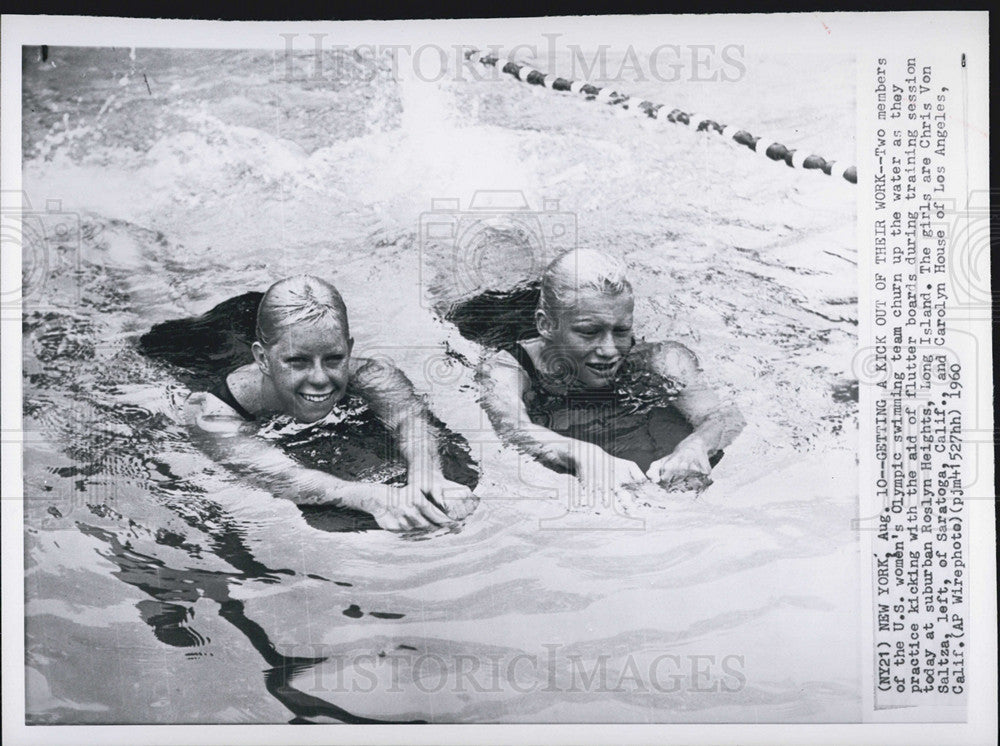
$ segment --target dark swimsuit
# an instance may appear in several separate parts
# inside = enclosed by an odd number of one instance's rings
[[[627,358],[614,383],[605,388],[553,393],[545,384],[545,378],[535,365],[527,351],[518,342],[503,349],[515,358],[530,379],[530,386],[523,396],[531,422],[562,435],[597,445],[612,455],[632,461],[645,471],[654,461],[672,453],[678,444],[694,431],[692,425],[672,402],[679,390],[672,382],[634,364],[632,358]],[[710,462],[714,465],[722,455],[722,451],[711,455]]]
[[[237,401],[228,384],[228,373],[208,392],[213,395],[225,403],[237,412],[240,416],[249,421],[257,419]]]
[[[354,481],[405,482],[407,463],[399,451],[395,436],[358,395],[352,393],[336,405],[341,416],[332,421],[280,437],[276,443],[304,466],[322,469],[340,478]],[[428,412],[428,420],[436,435],[445,478],[474,488],[478,481],[478,469],[463,438],[450,430],[436,417]],[[238,402],[228,384],[228,373],[208,392],[234,409],[244,420],[255,421],[259,420]]]

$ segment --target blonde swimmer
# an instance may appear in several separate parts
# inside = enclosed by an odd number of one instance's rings
[[[557,257],[544,271],[535,321],[537,336],[518,342],[487,357],[480,366],[481,402],[502,439],[555,470],[574,473],[586,487],[601,485],[616,488],[649,480],[668,489],[707,486],[713,463],[746,424],[735,404],[723,402],[706,383],[694,354],[680,343],[636,344],[633,329],[634,296],[622,262],[596,250],[574,250]]]
[[[306,274],[278,281],[265,292],[257,313],[256,339],[251,347],[254,361],[227,374],[212,391],[192,394],[186,404],[186,420],[194,433],[206,437],[227,464],[262,480],[270,489],[300,505],[329,505],[355,509],[371,514],[383,529],[402,531],[452,525],[470,514],[477,502],[468,487],[446,480],[442,473],[438,444],[424,407],[407,378],[398,369],[386,363],[353,357],[346,307],[338,291],[322,279]],[[306,424],[321,421],[349,393],[360,396],[393,432],[408,466],[408,485],[404,487],[342,480],[320,470],[304,467],[282,451],[248,434],[247,422],[284,414]]]

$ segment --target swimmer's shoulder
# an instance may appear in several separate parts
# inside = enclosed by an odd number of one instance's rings
[[[364,393],[372,389],[379,389],[399,379],[403,374],[393,362],[387,359],[375,357],[371,358],[351,356],[349,366],[349,377],[348,390],[357,393]]]
[[[533,373],[538,367],[537,363],[541,353],[541,346],[543,341],[540,337],[517,342],[507,347],[490,353],[481,360],[478,372],[479,376],[494,377],[498,375],[505,377],[515,377],[522,384],[529,383]]]
[[[230,372],[212,391],[194,393],[188,399],[186,405],[188,423],[210,432],[223,432],[235,428],[253,418],[255,413],[263,409],[261,398],[260,373],[254,364],[249,364]]]
[[[526,340],[522,340],[516,343],[511,349],[520,349],[525,351],[530,357],[533,363],[537,366],[541,356],[544,344],[544,340],[540,337],[535,337]]]
[[[349,362],[349,373],[351,377],[362,376],[368,375],[374,372],[387,370],[396,367],[389,360],[382,358],[371,358],[352,355]]]
[[[648,342],[643,341],[636,344],[631,353],[632,358],[644,367],[648,367],[663,376],[680,384],[687,384],[702,372],[700,363],[695,353],[685,345],[676,341]]]
[[[226,377],[225,382],[229,390],[238,403],[246,410],[251,413],[258,413],[265,409],[262,392],[262,374],[256,364],[250,363],[234,370]]]

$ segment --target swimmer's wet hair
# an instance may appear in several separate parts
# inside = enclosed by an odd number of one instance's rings
[[[283,329],[301,322],[316,322],[325,318],[333,318],[342,326],[345,336],[349,337],[349,331],[346,306],[340,294],[333,285],[315,276],[303,274],[286,278],[275,283],[266,291],[258,307],[256,326],[256,340],[266,347],[275,343]]]
[[[575,249],[563,253],[551,262],[543,273],[538,309],[549,314],[572,307],[580,290],[590,289],[613,295],[618,295],[625,292],[632,293],[632,287],[627,277],[624,263],[610,255],[595,249]]]

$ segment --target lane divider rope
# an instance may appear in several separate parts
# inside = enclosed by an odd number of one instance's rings
[[[590,100],[596,100],[613,106],[617,106],[638,116],[644,115],[655,120],[663,120],[688,126],[699,132],[712,132],[731,140],[772,161],[782,161],[791,167],[809,170],[819,170],[826,174],[840,176],[852,184],[857,184],[857,171],[854,165],[843,167],[834,160],[829,160],[817,155],[806,155],[801,151],[787,147],[771,137],[755,137],[745,130],[722,124],[694,113],[686,113],[677,108],[667,111],[664,105],[645,100],[637,101],[608,87],[601,88],[588,83],[570,80],[542,72],[529,66],[509,61],[503,62],[497,55],[489,54],[476,50],[467,50],[465,54],[466,59],[488,66],[499,67],[502,72],[528,84],[581,95]]]

